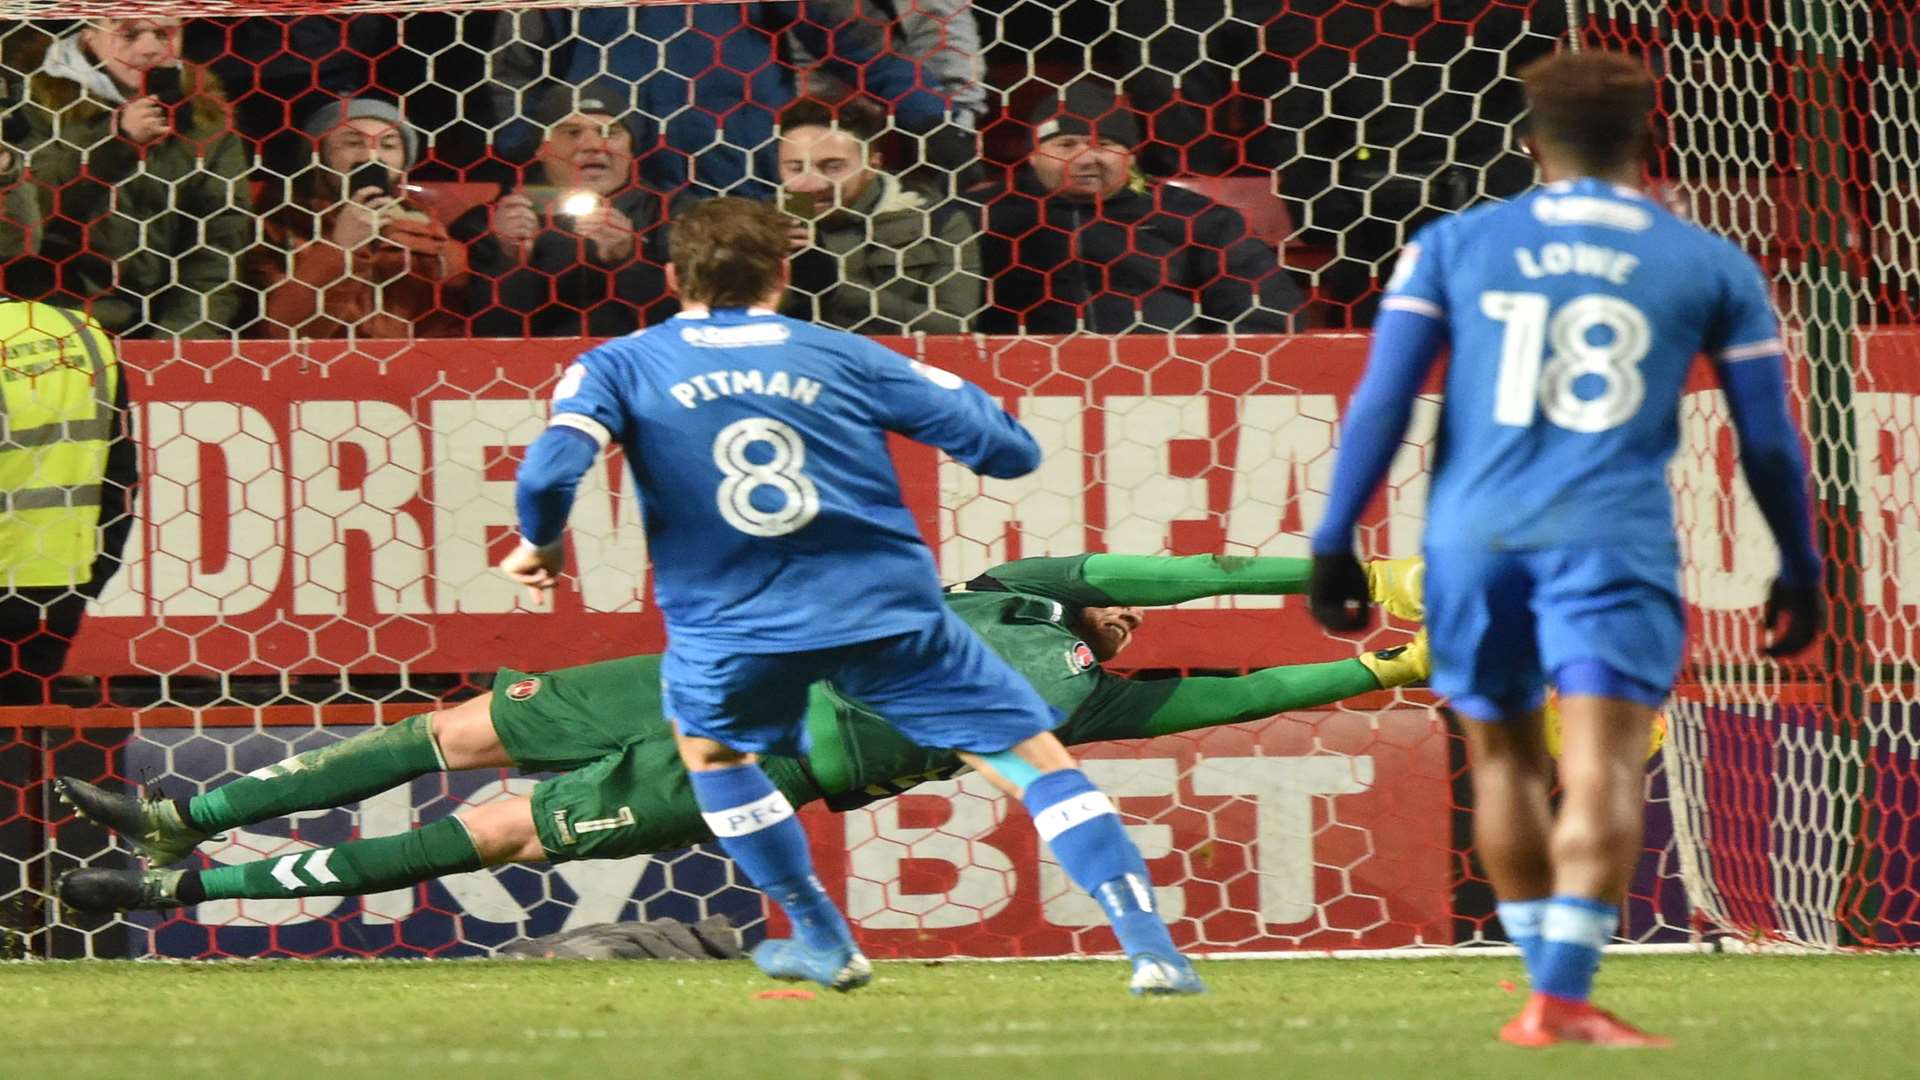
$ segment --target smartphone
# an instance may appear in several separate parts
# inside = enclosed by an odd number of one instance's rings
[[[815,215],[817,210],[816,198],[813,193],[784,191],[782,195],[781,204],[783,211],[791,216],[810,221]]]
[[[536,211],[544,215],[557,209],[557,204],[567,191],[554,185],[528,185],[518,189],[518,193],[528,196]]]
[[[554,205],[558,212],[576,218],[592,213],[602,205],[602,198],[594,192],[579,190],[570,190],[561,195]]]
[[[150,68],[145,74],[145,89],[147,94],[155,97],[165,104],[172,105],[179,104],[184,100],[183,77],[182,68],[175,66]]]
[[[393,184],[391,171],[385,164],[377,161],[369,161],[355,168],[349,177],[346,190],[349,198],[366,188],[378,188],[380,194],[389,195],[393,193]]]

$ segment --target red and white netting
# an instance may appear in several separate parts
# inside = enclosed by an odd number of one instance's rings
[[[1920,840],[1911,679],[1920,590],[1920,333],[1910,329],[1916,283],[1914,18],[1892,3],[1497,0],[1413,10],[1378,0],[1129,0],[743,4],[0,2],[13,156],[0,244],[10,289],[89,309],[122,340],[142,469],[123,569],[93,605],[49,708],[0,714],[0,893],[27,950],[64,955],[415,955],[490,951],[515,936],[638,914],[759,918],[716,852],[474,875],[368,900],[212,903],[156,920],[86,921],[44,903],[51,876],[80,860],[112,860],[103,839],[53,806],[46,780],[62,772],[192,792],[356,730],[486,688],[496,666],[541,669],[660,649],[643,542],[617,466],[590,476],[572,525],[577,580],[538,613],[489,569],[513,530],[512,474],[558,372],[585,343],[665,316],[658,241],[677,201],[718,191],[783,199],[775,119],[801,96],[878,120],[875,150],[911,227],[831,246],[820,214],[800,291],[807,314],[859,330],[990,387],[1043,441],[1046,465],[1022,481],[981,481],[928,453],[902,452],[900,471],[951,580],[1013,557],[1086,551],[1303,555],[1327,487],[1336,427],[1361,364],[1378,288],[1408,232],[1441,213],[1524,190],[1533,172],[1515,142],[1518,66],[1558,47],[1630,47],[1660,75],[1666,144],[1654,177],[1672,203],[1738,240],[1767,265],[1795,341],[1801,411],[1814,448],[1837,629],[1818,662],[1777,667],[1757,659],[1756,609],[1772,571],[1765,531],[1733,470],[1724,404],[1705,383],[1686,399],[1686,445],[1675,467],[1696,633],[1669,744],[1651,778],[1652,828],[1622,936],[1654,943],[1706,928],[1817,944],[1906,943],[1919,931],[1910,857]],[[1185,945],[1223,951],[1464,945],[1497,938],[1487,886],[1470,857],[1460,748],[1416,692],[1090,753],[1090,770],[1128,813]],[[819,864],[877,955],[1024,955],[1110,949],[1110,939],[1002,799],[963,780],[811,823]],[[168,135],[116,166],[126,127],[65,128],[47,72],[65,43],[173,19],[192,94],[218,107],[167,110]],[[1152,617],[1128,662],[1150,671],[1236,670],[1352,655],[1312,627],[1298,602],[1262,598],[1189,605]],[[1119,191],[1068,224],[1032,209],[1030,156],[1063,95],[1100,76],[1127,153]],[[557,137],[549,96],[586,84],[617,89],[631,149],[606,200],[628,216],[605,236],[568,212],[541,150]],[[389,832],[531,783],[491,775],[416,784],[361,806],[235,832],[210,858],[234,862]],[[359,227],[313,117],[352,99],[383,101],[408,132],[399,212]],[[1377,555],[1417,551],[1429,406],[1367,531]],[[505,205],[519,196],[535,224],[523,247]]]

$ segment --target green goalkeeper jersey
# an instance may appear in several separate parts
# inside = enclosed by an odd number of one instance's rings
[[[1357,661],[1276,669],[1236,678],[1131,680],[1105,672],[1074,628],[1081,607],[1166,604],[1230,593],[1282,594],[1300,591],[1310,565],[1304,560],[1278,558],[1158,557],[1087,554],[1068,557],[1028,558],[997,566],[946,598],[951,608],[1065,718],[1055,733],[1067,745],[1142,738],[1242,720],[1377,689],[1379,685]],[[826,687],[816,687],[809,722],[811,769],[829,806],[843,810],[899,793],[919,782],[953,776],[963,767],[953,752],[919,747],[898,734],[878,716]]]
[[[1134,681],[1109,674],[1099,666],[1090,647],[1069,627],[1070,609],[1062,602],[1022,592],[961,592],[948,595],[948,605],[1065,718],[1055,733],[1067,744],[1147,737],[1151,718],[1173,692],[1178,680]],[[899,734],[880,717],[826,685],[816,688],[808,725],[812,746],[807,761],[831,807],[844,810],[899,793],[919,782],[953,776],[963,765],[952,751],[920,747]]]
[[[1093,555],[1022,560],[998,566],[946,600],[963,620],[1032,684],[1064,718],[1056,733],[1064,744],[1144,738],[1252,719],[1338,700],[1379,688],[1373,674],[1356,660],[1271,668],[1240,676],[1132,680],[1109,674],[1073,629],[1079,607],[1178,603],[1206,595],[1299,592],[1308,568],[1306,560]],[[493,726],[510,755],[523,769],[565,771],[536,788],[535,810],[545,846],[556,857],[616,857],[683,846],[708,838],[658,702],[658,656],[637,656],[535,675],[502,669],[492,703]],[[851,809],[962,770],[956,753],[914,745],[871,711],[821,683],[811,688],[808,724],[811,748],[806,759],[764,758],[767,775],[795,806],[823,799],[835,810]]]

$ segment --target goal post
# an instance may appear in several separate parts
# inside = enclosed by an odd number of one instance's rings
[[[124,569],[91,607],[53,705],[0,711],[0,907],[23,949],[43,955],[489,955],[514,938],[622,918],[725,916],[760,933],[764,910],[716,848],[599,865],[499,869],[365,899],[227,902],[154,917],[85,921],[48,903],[59,870],[126,858],[53,802],[48,780],[61,772],[186,795],[328,742],[489,688],[495,668],[548,669],[662,647],[638,518],[617,460],[589,475],[571,530],[576,576],[549,610],[529,611],[490,569],[513,530],[511,474],[564,367],[593,340],[661,317],[655,235],[682,199],[719,191],[778,199],[775,117],[794,99],[818,96],[878,115],[885,198],[949,232],[810,249],[809,310],[986,387],[1037,434],[1046,462],[1020,481],[986,481],[918,449],[896,455],[907,496],[951,581],[1014,558],[1087,552],[1301,556],[1327,494],[1337,427],[1362,364],[1380,287],[1410,232],[1441,214],[1529,187],[1515,70],[1557,48],[1623,47],[1645,56],[1661,84],[1660,196],[1756,255],[1776,286],[1814,471],[1834,628],[1815,661],[1774,665],[1757,654],[1771,543],[1735,468],[1725,403],[1704,376],[1689,388],[1675,473],[1691,645],[1666,747],[1650,768],[1648,849],[1632,885],[1621,940],[1667,946],[1718,935],[1827,948],[1915,943],[1920,781],[1912,718],[1920,569],[1920,206],[1915,187],[1920,26],[1891,0],[1441,0],[1424,11],[1377,0],[1084,0],[1069,7],[1012,0],[702,4],[388,0],[0,0],[4,109],[44,108],[49,51],[97,18],[182,20],[172,47],[224,89],[193,152],[150,151],[111,197],[90,202],[120,136],[11,123],[0,266],[57,270],[58,298],[114,317],[129,281],[205,256],[216,221],[245,219],[246,241],[219,248],[238,302],[219,333],[131,322],[120,335],[144,474]],[[1085,753],[1148,858],[1181,945],[1212,952],[1455,948],[1502,940],[1471,844],[1462,746],[1417,691]],[[963,777],[843,814],[806,812],[818,866],[876,956],[1003,956],[1109,952],[1113,941],[1003,798]],[[1293,597],[1241,597],[1153,613],[1125,662],[1145,677],[1333,660],[1403,640],[1411,628],[1382,624],[1358,643],[1327,638]],[[619,85],[635,209],[633,252],[613,257],[572,226],[540,163],[552,89]],[[304,127],[326,104],[379,100],[404,127],[409,256],[383,263],[336,240],[346,194],[312,184],[325,150]],[[1076,216],[999,217],[1009,196],[1043,201],[1027,159],[1065,90],[1093,75],[1109,81],[1130,152],[1124,188]],[[240,829],[202,857],[216,863],[287,857],[528,791],[533,778],[493,773],[424,778],[357,807]],[[1429,399],[1364,532],[1373,555],[1417,553],[1435,403]],[[573,254],[565,265],[492,259],[500,204],[518,192]],[[166,242],[157,223],[190,205],[209,223]],[[329,245],[349,253],[323,274],[299,262]]]

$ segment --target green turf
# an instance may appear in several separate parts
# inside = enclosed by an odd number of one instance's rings
[[[1125,970],[1116,962],[881,964],[874,985],[849,996],[821,993],[815,1000],[755,1000],[770,985],[745,963],[521,961],[15,964],[0,966],[0,999],[8,1023],[0,1074],[18,1077],[274,1077],[439,1076],[754,1077],[897,1080],[917,1077],[1166,1078],[1409,1077],[1824,1077],[1915,1076],[1920,1067],[1920,959],[1901,957],[1611,957],[1602,977],[1605,1004],[1680,1041],[1675,1051],[1516,1050],[1494,1044],[1491,1034],[1521,1000],[1499,984],[1519,974],[1516,960],[1485,959],[1202,962],[1214,993],[1195,999],[1134,1000],[1124,994]]]

